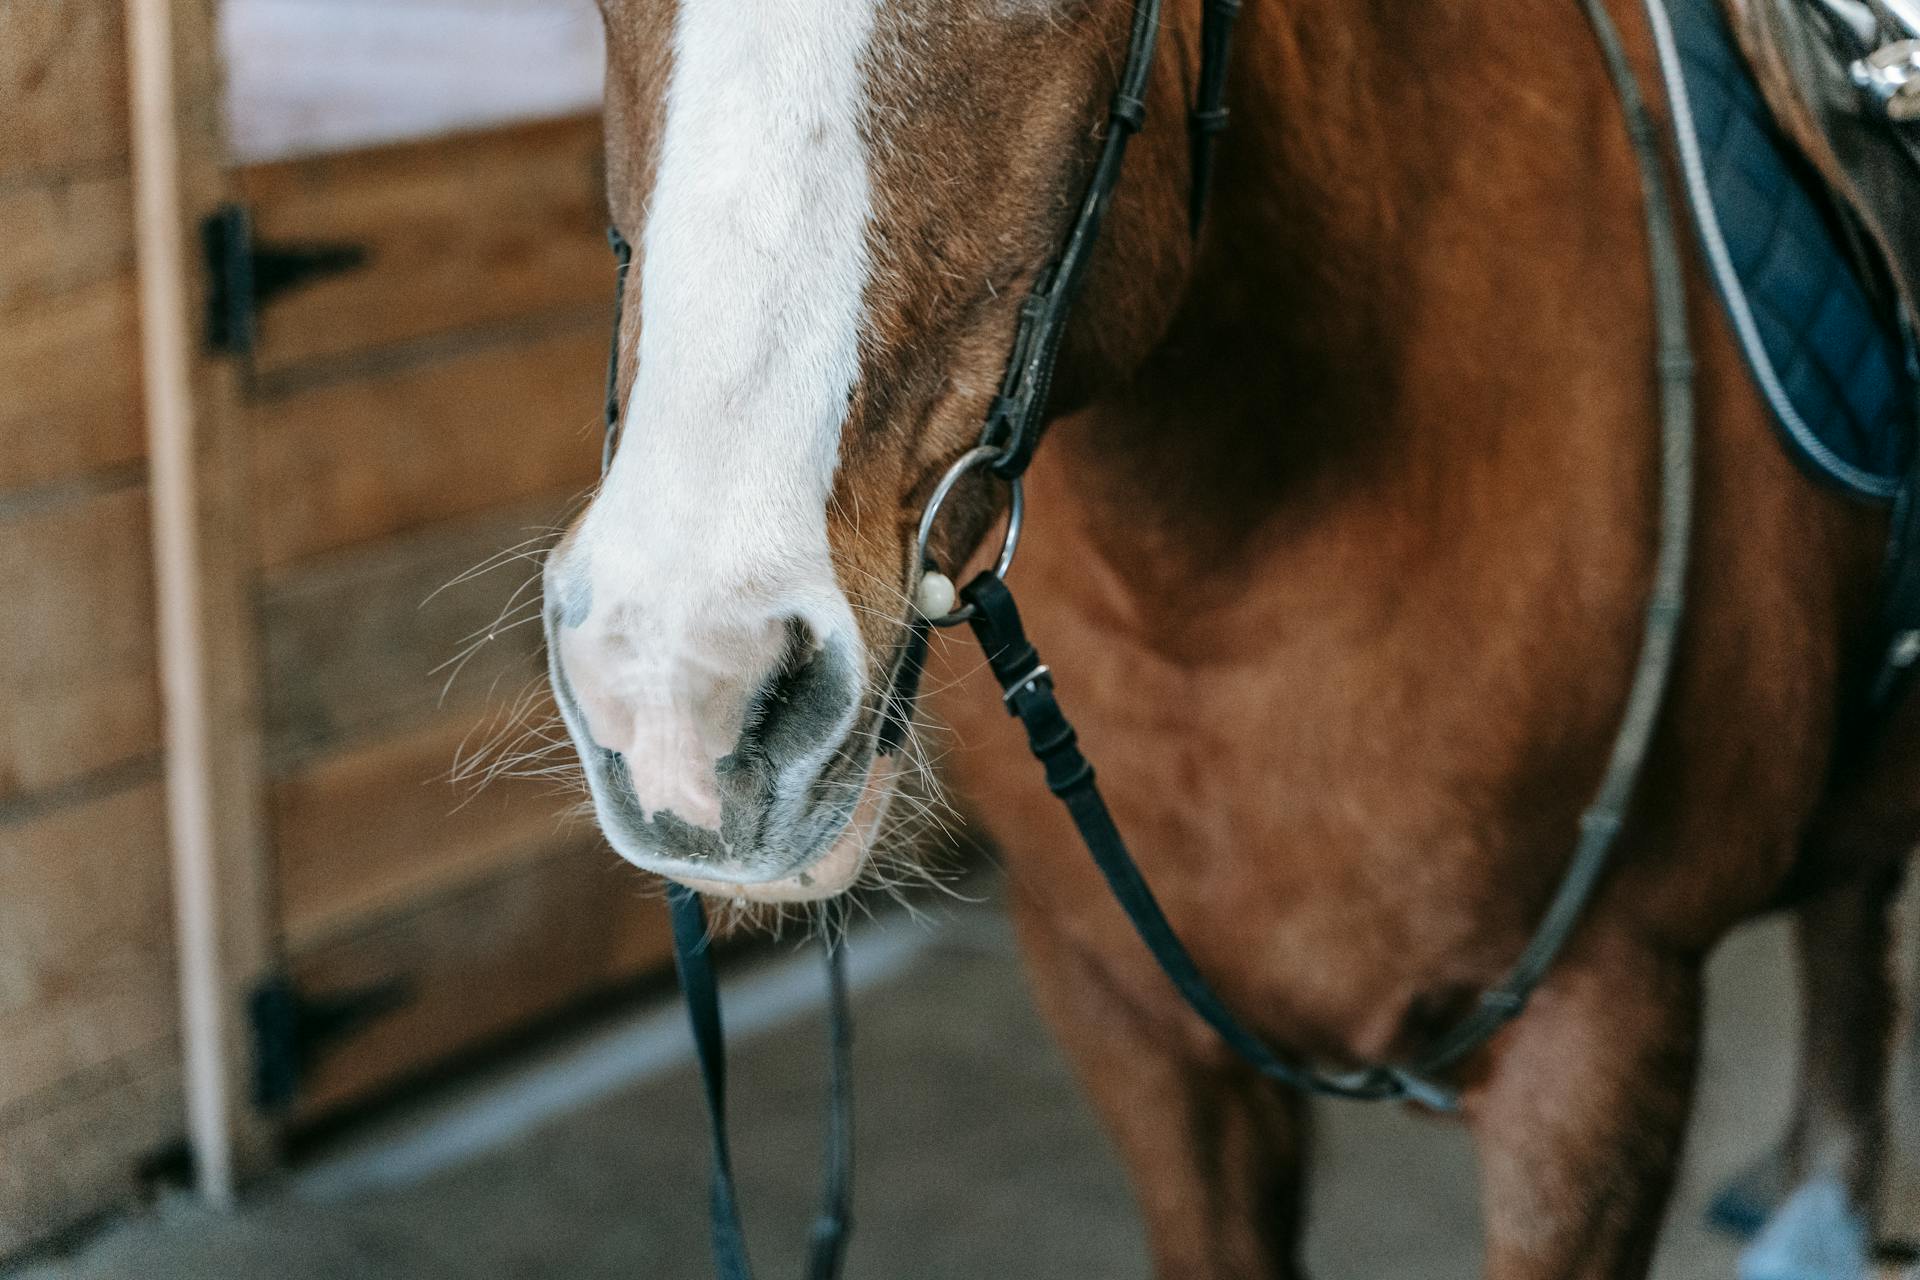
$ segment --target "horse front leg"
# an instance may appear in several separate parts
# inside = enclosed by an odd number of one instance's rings
[[[1054,933],[1028,904],[1014,911],[1035,997],[1121,1153],[1141,1209],[1157,1280],[1302,1280],[1299,1254],[1308,1132],[1305,1100],[1262,1080],[1239,1064],[1198,1060],[1187,1037],[1146,1021],[1138,1007],[1121,997],[1094,959]]]
[[[1463,1104],[1480,1156],[1489,1280],[1642,1280],[1646,1277],[1690,1109],[1700,1021],[1699,961],[1622,939],[1600,941],[1563,961],[1520,1019],[1494,1043],[1486,1070],[1469,1084]]]
[[[1801,979],[1801,1038],[1794,1115],[1783,1143],[1721,1194],[1712,1211],[1717,1223],[1745,1235],[1760,1231],[1741,1261],[1742,1280],[1854,1280],[1870,1273],[1871,1235],[1888,1140],[1887,1090],[1899,998],[1892,970],[1893,932],[1891,915],[1920,832],[1920,699],[1909,692],[1875,736],[1871,752],[1836,771],[1840,784],[1805,837],[1801,861],[1809,895],[1796,906],[1794,938]]]
[[[1892,943],[1890,911],[1905,869],[1897,858],[1820,893],[1797,908],[1795,940],[1802,980],[1800,1056],[1794,1115],[1784,1144],[1726,1191],[1715,1204],[1714,1218],[1734,1230],[1763,1229],[1741,1260],[1742,1280],[1858,1280],[1868,1273],[1873,1214],[1886,1158],[1888,1084],[1896,1005],[1889,963]]]

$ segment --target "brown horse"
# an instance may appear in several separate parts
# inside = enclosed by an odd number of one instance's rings
[[[1064,353],[1052,424],[1028,479],[1028,531],[1014,582],[1134,853],[1205,974],[1273,1042],[1332,1066],[1408,1059],[1513,963],[1561,873],[1621,712],[1649,582],[1658,482],[1649,263],[1635,162],[1591,31],[1573,0],[1251,0],[1233,62],[1233,112],[1202,237],[1188,237],[1185,108],[1196,73],[1200,0],[1171,0],[1148,106]],[[887,871],[888,806],[915,780],[872,750],[882,702],[909,618],[915,522],[937,477],[971,444],[1002,372],[1020,298],[1057,243],[1092,164],[1130,15],[1128,0],[603,0],[610,42],[607,116],[611,210],[635,249],[619,349],[624,436],[601,491],[547,564],[554,681],[609,839],[633,863],[735,898],[813,900]],[[1886,901],[1920,825],[1920,724],[1909,707],[1869,758],[1834,767],[1842,691],[1857,678],[1884,530],[1880,517],[1809,484],[1782,455],[1703,276],[1691,285],[1701,413],[1692,601],[1673,687],[1612,875],[1530,1009],[1457,1075],[1482,1165],[1489,1275],[1510,1280],[1644,1275],[1690,1104],[1704,956],[1734,923],[1795,904],[1810,997],[1803,1106],[1780,1167],[1780,1190],[1826,1177],[1865,1214],[1879,1174],[1888,1011]],[[1002,849],[1037,994],[1128,1161],[1164,1279],[1296,1276],[1307,1120],[1301,1100],[1255,1079],[1179,1001],[1113,905],[972,656],[935,661],[933,709],[953,732],[945,773]],[[1002,497],[986,482],[968,491],[943,564],[979,546]],[[1635,3],[1610,4],[1650,85],[1648,24]]]

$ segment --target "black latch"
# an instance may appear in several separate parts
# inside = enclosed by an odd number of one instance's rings
[[[260,310],[275,298],[308,282],[358,269],[366,264],[370,256],[364,245],[345,243],[287,243],[255,242],[249,210],[240,204],[224,204],[206,219],[202,228],[203,247],[210,275],[206,330],[208,343],[215,351],[248,356],[256,347]]]
[[[264,1110],[280,1110],[293,1102],[306,1075],[329,1049],[366,1027],[369,1023],[407,1004],[414,994],[414,983],[402,978],[315,997],[302,992],[287,975],[276,975],[257,986],[249,1002],[255,1052],[255,1102]]]

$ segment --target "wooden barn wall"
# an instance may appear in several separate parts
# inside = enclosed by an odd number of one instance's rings
[[[266,309],[255,355],[224,369],[218,393],[235,430],[209,436],[244,488],[249,525],[216,550],[236,608],[221,619],[240,667],[229,674],[245,719],[223,719],[217,751],[261,783],[265,827],[253,841],[271,876],[273,951],[301,989],[323,995],[399,978],[406,1004],[321,1060],[292,1113],[295,1125],[365,1099],[615,983],[661,969],[668,952],[662,911],[547,779],[508,777],[477,793],[449,773],[506,725],[546,715],[530,558],[594,482],[611,279],[595,118],[581,117],[231,171],[223,183],[252,209],[261,240],[364,244],[366,268],[301,288]],[[135,274],[123,6],[111,0],[0,3],[0,315],[0,853],[0,1259],[128,1200],[143,1160],[181,1138],[183,1107]]]
[[[528,750],[554,741],[527,732],[550,714],[540,647],[536,553],[594,483],[614,267],[607,248],[598,118],[585,116],[238,169],[232,179],[262,242],[358,244],[366,265],[289,293],[264,311],[245,411],[251,443],[267,765],[281,939],[292,978],[320,994],[404,982],[405,1004],[323,1058],[296,1105],[296,1124],[372,1094],[666,959],[663,915],[578,815],[578,799],[544,778],[503,778],[482,789],[454,777],[457,763],[504,739]]]
[[[181,1100],[170,895],[159,759],[159,720],[138,351],[122,5],[101,0],[35,0],[0,5],[0,232],[0,594],[0,960],[0,1258],[126,1197],[140,1158],[180,1133]]]

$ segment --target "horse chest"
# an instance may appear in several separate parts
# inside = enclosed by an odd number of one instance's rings
[[[1485,914],[1468,905],[1499,898],[1515,832],[1448,753],[1408,761],[1406,736],[1383,736],[1382,723],[1401,719],[1393,706],[1355,707],[1351,689],[1400,685],[1348,668],[1328,685],[1337,639],[1318,657],[1310,637],[1287,659],[1189,665],[1128,637],[1074,591],[1038,585],[1054,577],[1050,554],[1032,567],[1030,631],[1059,672],[1060,699],[1076,724],[1120,826],[1173,924],[1222,993],[1271,1033],[1308,1052],[1362,1059],[1383,1058],[1415,1019],[1487,979],[1525,940],[1524,912]],[[1152,1015],[1197,1029],[1123,918],[1054,798],[1035,782],[1032,763],[987,674],[961,665],[941,681],[937,710],[954,735],[944,768],[966,807],[999,847],[1023,904]],[[1389,648],[1339,662],[1398,661]],[[1204,1034],[1194,1042],[1203,1053],[1217,1048]]]

